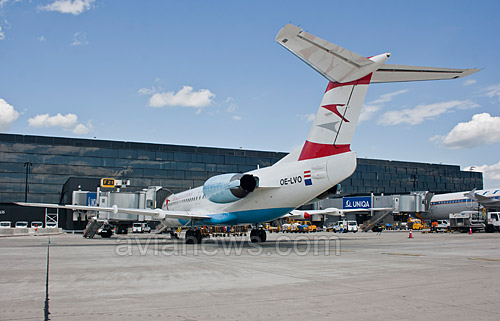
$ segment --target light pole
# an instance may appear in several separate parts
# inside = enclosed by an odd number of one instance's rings
[[[28,161],[24,163],[24,167],[26,167],[26,172],[25,195],[25,202],[27,202],[28,192],[29,189],[28,184],[28,177],[30,170],[30,166],[34,165],[30,162]]]

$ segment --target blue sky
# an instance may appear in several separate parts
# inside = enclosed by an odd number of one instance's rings
[[[315,114],[328,82],[276,43],[274,39],[281,27],[290,22],[300,26],[306,31],[365,56],[392,52],[387,63],[457,68],[485,68],[474,75],[459,80],[371,85],[365,101],[365,108],[352,145],[359,157],[460,165],[464,170],[471,166],[485,173],[485,187],[500,187],[500,60],[500,36],[499,1],[206,1],[49,0],[45,1],[0,0],[0,132],[22,134],[75,137],[280,151],[289,151],[303,144],[311,125],[310,115]]]

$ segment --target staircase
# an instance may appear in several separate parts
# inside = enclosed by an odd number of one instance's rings
[[[382,214],[376,215],[374,215],[370,221],[369,224],[362,228],[364,229],[361,229],[365,232],[369,231],[371,229],[379,222],[389,214],[392,213],[393,210],[392,209],[381,213]]]
[[[168,228],[168,226],[164,225],[163,222],[161,222],[156,226],[156,230],[155,233],[157,234],[161,234],[164,230]]]
[[[86,238],[93,238],[99,229],[105,223],[102,221],[98,221],[94,219],[90,219],[88,223],[84,232],[83,237]]]

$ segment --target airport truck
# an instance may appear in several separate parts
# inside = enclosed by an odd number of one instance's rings
[[[496,231],[500,231],[500,212],[490,212],[486,214],[485,227],[485,231],[489,233],[495,232]]]
[[[476,211],[463,211],[459,213],[453,213],[449,214],[449,221],[450,225],[449,227],[450,231],[469,232],[469,231],[476,232],[481,231],[485,229],[485,224],[481,214]]]

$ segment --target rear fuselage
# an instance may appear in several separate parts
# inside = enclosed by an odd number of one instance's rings
[[[350,176],[356,168],[356,156],[354,152],[349,152],[331,156],[287,163],[278,163],[272,166],[245,173],[257,177],[259,181],[259,186],[245,197],[239,200],[224,204],[213,203],[203,194],[203,187],[199,187],[177,194],[172,195],[165,200],[163,209],[174,211],[186,211],[198,214],[208,214],[212,218],[198,221],[195,225],[242,225],[270,221],[282,216],[313,199]],[[186,220],[166,219],[169,225],[184,225],[190,222]]]

